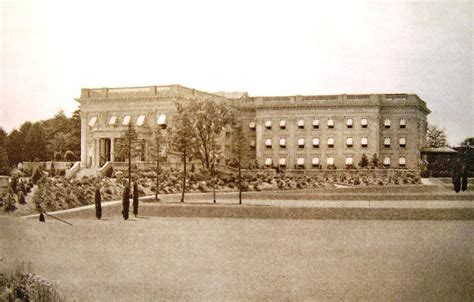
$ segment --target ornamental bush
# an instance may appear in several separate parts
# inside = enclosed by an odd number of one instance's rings
[[[133,213],[136,218],[138,214],[139,198],[139,194],[137,182],[134,182],[133,187]]]
[[[25,196],[23,192],[24,191],[19,191],[17,195],[18,197],[18,202],[21,204],[26,204]]]
[[[101,203],[101,194],[100,189],[98,186],[95,191],[95,205],[96,217],[97,219],[101,219],[102,214]]]
[[[10,193],[5,194],[1,199],[2,199],[3,208],[4,212],[10,213],[16,210],[17,208],[15,204],[16,202],[15,198],[13,194],[9,192]]]
[[[66,160],[72,162],[70,161],[75,161],[76,159],[74,154],[71,150],[67,150],[65,153],[65,158]]]
[[[124,220],[128,220],[129,216],[129,208],[130,188],[127,186],[125,186],[123,191],[122,202],[123,208],[122,213]]]
[[[63,160],[63,156],[61,152],[57,151],[54,153],[54,160],[57,161],[61,161]]]

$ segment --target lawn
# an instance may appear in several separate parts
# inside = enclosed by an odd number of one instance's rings
[[[0,216],[0,269],[11,269],[21,263],[31,263],[31,270],[58,284],[59,288],[71,300],[86,301],[217,300],[403,300],[469,300],[474,294],[469,278],[473,276],[473,260],[474,244],[471,238],[474,221],[400,221],[322,220],[232,219],[140,217],[124,221],[117,215],[105,214],[105,219],[68,217],[73,226],[49,219],[44,223],[32,220]]]

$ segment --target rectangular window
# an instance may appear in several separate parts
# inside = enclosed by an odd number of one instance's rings
[[[249,123],[249,127],[251,130],[255,130],[256,126],[256,123],[253,121]]]
[[[405,148],[406,146],[406,138],[404,137],[400,137],[399,142],[400,147]]]
[[[271,166],[272,164],[272,159],[270,158],[266,158],[265,161],[265,166]]]
[[[116,115],[112,115],[109,120],[109,123],[107,124],[111,125],[115,125],[117,120],[117,116]]]
[[[271,120],[267,120],[265,123],[266,130],[267,129],[271,129],[272,127],[272,121]]]
[[[286,165],[286,159],[284,158],[280,158],[279,161],[279,166],[281,167],[285,167]]]
[[[164,114],[160,114],[158,117],[157,121],[157,125],[160,126],[165,126],[166,124],[166,115]]]
[[[286,127],[286,121],[284,120],[280,120],[280,127],[281,129],[285,129]]]
[[[384,120],[384,124],[385,128],[390,128],[391,124],[391,120],[387,118],[387,119]]]
[[[334,120],[333,118],[329,118],[327,124],[329,129],[330,128],[334,128]]]
[[[298,144],[299,148],[304,148],[304,138],[299,138],[298,140]]]
[[[143,126],[145,119],[145,115],[139,115],[138,119],[137,117],[136,125],[139,126]]]
[[[346,140],[346,146],[350,148],[353,146],[353,139],[352,137],[348,137]]]
[[[353,164],[353,157],[347,157],[345,161],[346,166],[352,166]]]
[[[279,143],[281,148],[286,148],[286,139],[284,138],[280,138],[280,139]]]
[[[300,157],[300,158],[297,159],[297,165],[300,167],[304,167],[304,165],[305,159]]]
[[[385,148],[389,148],[390,146],[390,139],[389,137],[385,137],[384,140],[384,144]]]
[[[318,119],[314,119],[313,122],[313,127],[314,129],[318,129],[319,127],[319,120]]]
[[[361,145],[364,149],[365,148],[368,146],[368,139],[367,137],[363,137],[362,139],[361,137]]]
[[[268,138],[268,140],[267,138],[265,142],[266,148],[272,148],[272,139]]]
[[[333,137],[329,137],[327,143],[329,148],[330,146],[330,148],[334,147],[334,139]]]
[[[300,129],[304,129],[304,120],[303,119],[299,119],[298,122],[298,128]]]
[[[334,164],[334,158],[333,157],[329,157],[328,159],[327,157],[327,165],[329,166],[333,166]]]
[[[123,125],[127,125],[129,124],[131,120],[131,116],[129,115],[125,115],[123,118]]]
[[[401,167],[405,167],[406,163],[406,161],[405,157],[400,157],[399,160],[399,166]]]
[[[383,162],[384,166],[389,167],[390,165],[390,157],[385,157]]]
[[[98,117],[94,116],[90,118],[89,122],[88,126],[89,124],[89,127],[93,127],[95,124],[97,120],[97,118]]]
[[[352,118],[348,118],[346,121],[347,128],[352,128],[353,126],[353,120]]]
[[[319,148],[319,142],[320,144],[319,138],[313,138],[313,147],[315,148]]]
[[[400,124],[400,128],[406,128],[406,120],[403,118],[401,118],[400,121],[399,126]]]
[[[255,140],[251,140],[250,142],[250,146],[251,148],[255,148],[256,144]]]
[[[315,167],[319,167],[320,163],[319,158],[317,157],[313,157],[312,160],[312,166]]]
[[[362,118],[361,120],[361,124],[362,128],[367,128],[368,124],[368,119],[366,118]]]

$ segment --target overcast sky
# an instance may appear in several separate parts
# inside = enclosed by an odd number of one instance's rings
[[[79,97],[81,88],[178,84],[205,91],[246,91],[252,96],[358,93],[415,93],[425,100],[432,111],[429,122],[445,129],[450,143],[456,145],[468,136],[474,136],[473,88],[473,7],[471,2],[425,2],[375,1],[370,2],[340,1],[159,1],[80,1],[0,0],[0,52],[1,56],[0,95],[0,126],[9,131],[25,122],[49,118],[61,109],[69,114],[79,106],[73,99]]]

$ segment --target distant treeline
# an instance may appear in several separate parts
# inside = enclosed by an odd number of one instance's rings
[[[72,118],[68,118],[63,111],[58,112],[53,118],[33,123],[29,122],[23,123],[19,129],[13,129],[8,135],[4,129],[0,128],[0,175],[8,175],[11,169],[24,161],[74,160],[80,156],[80,130],[81,126],[80,113],[79,109],[73,112]],[[66,153],[68,158],[66,159]]]

